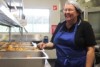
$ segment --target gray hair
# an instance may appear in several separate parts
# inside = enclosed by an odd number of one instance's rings
[[[70,0],[68,0],[64,3],[67,4],[72,4],[75,8],[78,13],[79,13],[79,17],[78,18],[82,19],[82,10],[80,4],[78,2]]]

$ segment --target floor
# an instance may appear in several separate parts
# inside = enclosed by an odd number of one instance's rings
[[[51,67],[50,62],[49,64],[48,60],[45,60],[45,66],[43,67]]]
[[[96,65],[94,66],[96,67],[100,67],[100,63]]]
[[[45,60],[45,66],[43,67],[54,67],[55,59],[48,59],[50,60]],[[99,64],[95,64],[95,67],[100,67],[100,62]]]

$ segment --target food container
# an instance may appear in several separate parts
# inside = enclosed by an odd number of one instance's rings
[[[0,49],[0,51],[29,51],[34,50],[35,51],[40,50],[38,48],[34,46],[29,42],[11,42],[3,44],[2,45]]]
[[[46,51],[41,50],[39,51],[0,51],[0,67],[44,67],[45,61],[45,59],[48,59],[48,55],[44,52]]]

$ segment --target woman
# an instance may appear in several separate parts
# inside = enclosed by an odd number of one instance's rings
[[[93,63],[95,55],[95,50],[94,46],[96,45],[95,37],[91,26],[88,22],[84,21],[81,19],[81,15],[82,11],[77,2],[69,1],[67,1],[64,6],[63,13],[64,11],[65,21],[63,22],[58,24],[58,25],[53,36],[52,37],[51,42],[44,44],[46,43],[39,43],[38,47],[42,49],[45,48],[50,47],[54,47],[56,49],[57,59],[55,66],[56,67],[93,67]]]

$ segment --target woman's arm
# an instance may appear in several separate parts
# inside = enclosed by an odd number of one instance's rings
[[[54,44],[52,42],[48,42],[47,44],[46,42],[46,47],[44,48],[50,49],[54,48]]]
[[[95,48],[96,47],[92,46],[87,48],[89,50],[87,50],[86,63],[86,67],[92,67],[94,62],[95,56]]]
[[[49,48],[47,49],[51,48],[54,48],[54,44],[52,42],[44,43],[42,42],[38,44],[38,48],[43,49]]]

